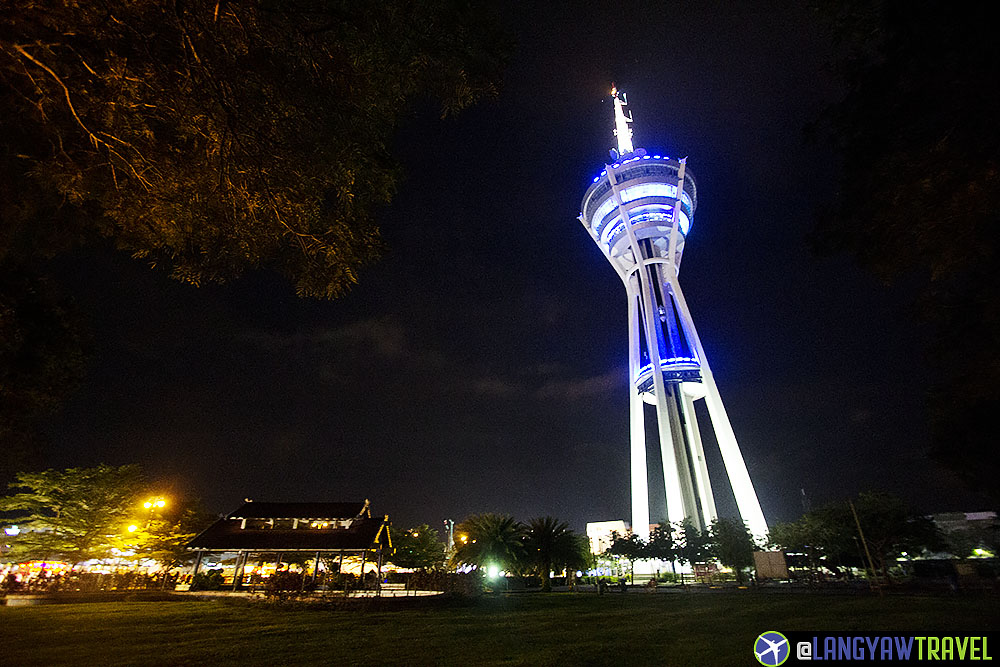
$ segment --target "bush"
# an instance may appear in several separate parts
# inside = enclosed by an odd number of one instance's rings
[[[221,590],[224,586],[222,569],[212,569],[205,572],[200,572],[193,577],[190,589],[192,591],[212,591]]]
[[[358,587],[358,577],[350,573],[330,573],[324,578],[323,582],[328,590],[343,590],[347,591],[357,589]]]
[[[408,590],[432,590],[459,594],[465,596],[476,596],[482,593],[483,587],[483,579],[479,571],[462,574],[437,571],[429,572],[414,572],[406,586]]]
[[[264,585],[265,592],[268,596],[283,595],[289,593],[297,593],[303,589],[303,574],[298,572],[283,571],[275,573],[267,579]]]

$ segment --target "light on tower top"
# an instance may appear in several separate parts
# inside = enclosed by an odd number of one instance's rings
[[[617,146],[619,155],[625,155],[634,152],[632,140],[632,131],[628,124],[632,122],[631,114],[626,118],[624,108],[627,104],[624,93],[618,91],[614,84],[612,84],[611,94],[614,102],[615,124],[614,134],[617,139]]]

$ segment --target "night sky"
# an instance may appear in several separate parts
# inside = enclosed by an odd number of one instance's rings
[[[496,510],[524,519],[551,513],[581,531],[587,521],[629,518],[626,308],[624,287],[576,218],[582,196],[613,145],[609,84],[613,79],[629,96],[636,146],[688,159],[699,188],[699,204],[680,278],[768,521],[794,519],[802,512],[801,488],[814,506],[871,488],[897,492],[922,512],[983,509],[949,475],[926,459],[925,390],[929,380],[905,290],[887,290],[845,258],[819,259],[805,242],[818,210],[832,201],[838,164],[825,144],[806,145],[802,130],[839,92],[827,70],[831,46],[812,15],[796,3],[671,3],[606,3],[606,10],[521,4],[504,15],[518,41],[501,97],[446,120],[416,109],[399,133],[396,150],[407,174],[395,201],[378,216],[388,250],[347,297],[331,302],[300,300],[285,281],[262,272],[226,286],[186,287],[110,251],[90,251],[67,260],[61,268],[95,332],[95,352],[85,384],[46,428],[52,443],[38,467],[140,463],[165,491],[200,497],[211,511],[229,512],[246,497],[264,501],[369,499],[399,527]],[[713,480],[722,514],[736,511],[715,449]]]

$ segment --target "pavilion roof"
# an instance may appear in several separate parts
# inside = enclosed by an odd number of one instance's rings
[[[357,502],[259,502],[247,501],[233,512],[226,518],[235,519],[281,519],[320,520],[354,519],[371,516],[368,500]]]
[[[348,528],[312,528],[304,526],[295,529],[273,528],[261,529],[241,528],[242,517],[228,517],[217,521],[187,544],[188,550],[221,551],[358,551],[376,548],[384,543],[388,545],[388,518],[367,518],[354,520]]]

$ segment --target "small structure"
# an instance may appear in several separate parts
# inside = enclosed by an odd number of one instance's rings
[[[627,537],[630,532],[623,520],[616,520],[614,521],[592,522],[586,523],[586,531],[590,548],[590,552],[594,555],[600,555],[605,553],[612,545],[616,534],[620,537]]]
[[[372,517],[369,501],[348,503],[324,502],[253,502],[248,499],[242,506],[210,526],[187,544],[187,549],[198,553],[192,575],[197,574],[205,555],[214,552],[237,553],[233,576],[233,590],[240,585],[247,562],[252,554],[277,554],[279,567],[283,554],[308,553],[314,556],[311,577],[315,582],[322,555],[339,558],[338,570],[343,568],[345,557],[361,559],[360,573],[363,579],[366,564],[374,564],[380,580],[384,547],[391,548],[388,514],[378,519]]]

